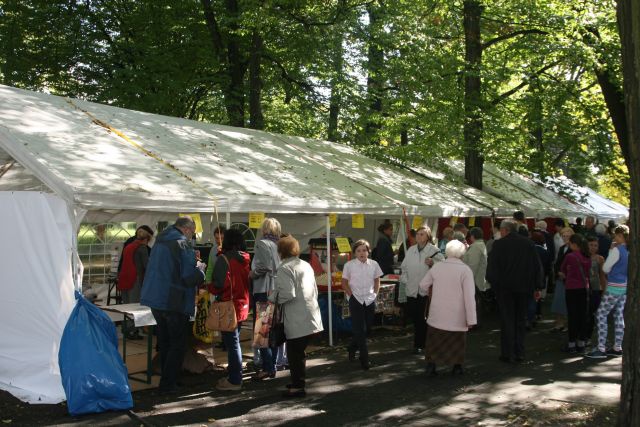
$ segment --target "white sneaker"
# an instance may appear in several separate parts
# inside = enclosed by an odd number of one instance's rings
[[[217,390],[226,391],[237,391],[241,390],[242,386],[242,383],[236,385],[229,382],[227,378],[223,378],[217,383],[216,388]]]

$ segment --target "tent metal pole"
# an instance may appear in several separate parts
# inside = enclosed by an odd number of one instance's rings
[[[330,216],[328,213],[326,216],[326,244],[327,252],[326,250],[327,262],[327,275],[328,297],[327,305],[328,307],[329,337],[329,346],[332,347],[333,345],[333,336],[332,313],[332,280],[331,257],[331,237]]]

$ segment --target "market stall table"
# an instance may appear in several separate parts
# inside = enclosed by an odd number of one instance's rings
[[[149,326],[147,345],[147,358],[146,383],[150,384],[153,373],[152,362],[153,336],[153,328],[156,324],[155,319],[149,307],[140,305],[139,303],[134,303],[130,304],[123,304],[104,306],[97,306],[101,309],[106,312],[112,320],[117,321],[111,313],[115,313],[117,315],[121,314],[123,322],[129,320],[133,321],[135,327]],[[123,333],[122,342],[122,353],[123,361],[126,365],[126,333]],[[143,381],[132,376],[146,371],[143,371],[129,373],[129,378],[138,381]]]

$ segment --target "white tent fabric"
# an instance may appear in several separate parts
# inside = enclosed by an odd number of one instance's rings
[[[489,163],[485,163],[483,170],[483,191],[512,204],[524,212],[526,216],[539,218],[552,217],[560,217],[564,218],[596,214],[592,209],[573,202],[567,198],[518,173],[501,169]],[[451,172],[460,177],[464,175],[464,161],[452,161],[449,165]]]
[[[35,192],[0,192],[0,266],[3,294],[0,300],[0,335],[2,342],[0,349],[0,389],[6,390],[23,400],[32,403],[56,403],[65,400],[58,365],[58,347],[62,333],[75,302],[72,274],[72,255],[75,226],[72,222],[67,204],[56,196]]]
[[[535,177],[536,181],[543,185],[547,188],[556,193],[567,193],[578,204],[594,212],[599,220],[604,221],[611,219],[618,221],[623,221],[629,217],[629,212],[628,208],[601,195],[589,187],[581,186],[565,176],[558,177],[546,177],[543,181],[539,177]]]
[[[214,197],[220,209],[235,212],[261,211],[275,213],[368,213],[382,215],[398,214],[404,206],[409,213],[427,216],[468,216],[491,215],[493,207],[467,197],[463,187],[456,192],[408,171],[383,164],[359,154],[348,146],[327,142],[235,128],[127,110],[103,105],[0,86],[0,151],[0,158],[15,160],[20,166],[13,166],[13,180],[34,187],[39,182],[75,205],[91,210],[123,210],[177,212],[212,212]]]

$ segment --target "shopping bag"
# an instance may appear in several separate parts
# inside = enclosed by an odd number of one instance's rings
[[[256,302],[256,320],[254,330],[253,348],[269,348],[269,335],[271,328],[271,324],[273,317],[273,313],[274,305],[267,302]]]
[[[58,354],[62,383],[66,395],[68,411],[73,416],[90,413],[96,413],[111,410],[126,410],[134,407],[128,380],[128,371],[118,351],[118,340],[115,326],[110,318],[101,310],[76,291],[76,305],[70,316],[64,329]]]
[[[283,315],[282,306],[278,304],[274,304],[274,309],[273,318],[269,335],[269,347],[278,347],[285,343],[286,339],[284,327]]]
[[[198,293],[196,300],[196,313],[193,325],[193,334],[195,338],[205,343],[209,344],[213,342],[213,333],[206,326],[206,320],[207,320],[210,308],[210,296],[209,292]]]

